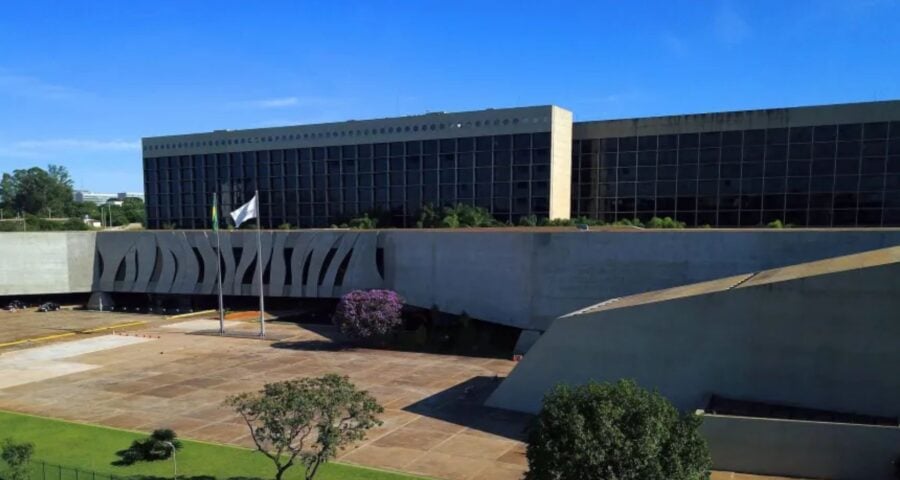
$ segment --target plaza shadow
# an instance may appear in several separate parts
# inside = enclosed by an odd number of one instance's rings
[[[518,441],[524,441],[527,435],[527,429],[533,417],[532,415],[484,406],[486,400],[502,381],[502,377],[479,376],[470,379],[408,406],[402,410],[451,423],[478,431],[495,435]]]

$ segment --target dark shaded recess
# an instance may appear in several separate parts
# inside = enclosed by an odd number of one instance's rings
[[[314,252],[310,251],[306,258],[304,262],[302,280],[302,285],[308,285],[309,268],[310,270],[311,258]]]
[[[353,253],[353,249],[351,248],[341,262],[338,268],[335,279],[335,286],[342,286],[345,275],[347,270]]]
[[[163,265],[162,250],[157,246],[155,250],[155,261],[153,270],[150,278],[150,282],[158,282],[160,278]]]
[[[385,276],[384,255],[384,249],[380,247],[376,249],[376,265],[379,275],[383,280]]]
[[[241,283],[245,285],[252,285],[256,267],[257,261],[255,257],[250,263],[243,276]]]
[[[337,250],[334,248],[330,248],[323,261],[322,267],[319,272],[318,280],[317,285],[322,285],[325,277],[332,261],[335,255]]]
[[[174,252],[170,252],[171,255],[174,263],[174,270],[173,279],[178,279],[179,264],[177,256]]]
[[[264,268],[263,275],[263,284],[267,285],[270,284],[271,272],[270,273],[272,256],[272,254],[266,263]],[[262,251],[260,254],[258,258],[262,258]]]
[[[122,259],[119,264],[115,276],[114,281],[121,282],[125,280],[126,270],[126,259],[128,255],[126,254]]]
[[[293,248],[288,247],[283,249],[284,264],[286,268],[285,274],[285,278],[284,285],[292,285],[293,270],[293,266],[291,262],[291,259],[293,255]]]
[[[198,264],[198,276],[195,282],[199,283],[203,280],[205,273],[205,265],[202,256],[198,247],[193,247],[192,249]]]
[[[101,279],[104,272],[104,262],[103,257],[99,249],[97,250],[96,261],[96,270],[98,273],[98,280],[100,277]]]
[[[712,395],[705,411],[714,414],[757,418],[786,419],[806,421],[828,422],[884,426],[897,426],[900,419],[893,417],[884,417],[843,412],[837,412],[824,410],[735,399]]]

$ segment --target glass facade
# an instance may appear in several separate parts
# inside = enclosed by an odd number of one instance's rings
[[[798,226],[822,227],[839,226],[900,226],[900,121],[842,124],[602,138],[576,139],[573,144],[572,215],[603,219],[609,222],[626,219],[670,216],[691,226],[705,225],[727,227],[764,225],[776,219]]]
[[[383,143],[261,150],[245,152],[210,153],[174,156],[144,156],[144,171],[148,227],[154,229],[170,226],[177,228],[210,228],[210,209],[212,194],[218,192],[222,216],[252,198],[254,190],[259,189],[263,228],[275,228],[284,223],[303,228],[328,226],[368,212],[389,212],[394,226],[412,226],[423,203],[438,206],[460,203],[485,207],[499,220],[514,222],[526,215],[549,217],[550,175],[550,132],[539,132]]]

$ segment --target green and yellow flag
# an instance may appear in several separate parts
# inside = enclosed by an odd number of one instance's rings
[[[217,208],[217,202],[216,193],[213,193],[212,212],[211,210],[212,218],[212,227],[213,231],[218,231],[219,225],[218,213]]]

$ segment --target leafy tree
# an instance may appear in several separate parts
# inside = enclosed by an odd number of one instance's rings
[[[86,216],[95,219],[99,219],[99,209],[97,205],[92,202],[76,202],[72,201],[66,208],[65,213],[68,217],[82,219]]]
[[[50,165],[47,171],[36,166],[26,170],[14,170],[12,174],[5,173],[0,181],[0,197],[6,210],[19,211],[36,215],[47,216],[54,213],[58,216],[63,216],[67,206],[72,202],[72,181],[66,169],[62,166]]]
[[[143,225],[145,224],[145,207],[144,202],[142,199],[134,197],[128,197],[123,200],[120,208],[123,216],[126,223],[139,223]],[[115,215],[113,217],[115,220]]]
[[[3,443],[0,449],[0,457],[8,466],[8,476],[7,480],[28,480],[30,476],[28,467],[30,460],[34,453],[34,445],[30,443],[16,443],[11,439],[6,439]]]
[[[705,441],[698,432],[701,419],[694,415],[681,415],[662,395],[642,389],[632,381],[622,380],[612,384],[591,383],[577,387],[559,385],[545,397],[542,409],[529,431],[527,451],[529,469],[528,480],[708,480],[711,461]]]
[[[401,314],[403,305],[403,300],[395,291],[377,290],[355,290],[342,296],[333,315],[333,321],[346,336],[357,340],[381,340],[395,332],[402,324]]]
[[[345,377],[333,374],[320,377],[266,384],[259,392],[236,395],[228,398],[225,403],[234,408],[246,422],[257,449],[274,463],[276,470],[275,480],[281,480],[285,472],[299,460],[305,467],[305,479],[311,480],[315,477],[321,465],[335,457],[339,450],[356,441],[362,440],[367,430],[382,423],[375,417],[384,410],[368,392],[359,390]]]
[[[120,459],[112,463],[119,466],[128,465],[143,461],[148,462],[169,459],[175,451],[181,450],[183,446],[181,442],[174,431],[170,429],[158,429],[153,431],[149,437],[139,440],[134,440],[128,449],[122,450],[115,453]]]

